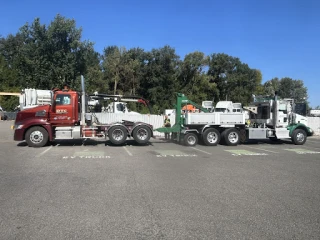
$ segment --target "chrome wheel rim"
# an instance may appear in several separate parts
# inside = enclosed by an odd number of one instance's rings
[[[147,139],[148,135],[148,131],[146,129],[142,128],[140,128],[137,132],[137,136],[140,140],[144,140]]]
[[[303,133],[298,133],[296,137],[297,139],[297,141],[302,142],[304,141],[305,137]]]
[[[196,138],[193,136],[188,136],[187,141],[189,145],[194,145],[196,142]]]
[[[228,136],[228,138],[231,143],[235,143],[238,142],[238,134],[235,132],[231,132]]]
[[[213,143],[217,142],[218,138],[218,135],[214,132],[210,132],[207,136],[207,140],[209,143]]]
[[[38,144],[42,142],[44,138],[43,134],[41,134],[43,133],[39,131],[35,131],[31,133],[30,136],[30,141],[35,144]]]
[[[112,138],[116,140],[117,141],[121,141],[124,137],[124,132],[120,129],[115,129],[112,133]]]

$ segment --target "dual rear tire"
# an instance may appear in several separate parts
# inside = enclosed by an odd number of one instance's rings
[[[235,146],[239,144],[241,139],[240,134],[240,133],[236,128],[232,128],[226,129],[220,134],[220,132],[216,129],[212,128],[208,128],[210,129],[205,130],[203,134],[203,141],[205,145],[210,146],[217,146],[215,145],[219,144],[220,140],[226,145],[231,146]]]
[[[124,144],[128,136],[128,132],[126,128],[121,125],[117,125],[119,126],[115,126],[111,127],[108,133],[109,140],[114,144],[116,145],[120,145]],[[138,126],[133,130],[132,135],[135,141],[140,144],[145,144],[150,140],[151,136],[151,130],[147,126],[141,125],[142,126]]]
[[[204,144],[208,146],[215,146],[219,143],[221,139],[221,135],[219,131],[217,129],[213,128],[207,128],[203,133],[202,139]]]
[[[228,128],[230,129],[225,129],[222,133],[222,138],[225,145],[230,146],[237,146],[240,142],[240,132],[235,128]]]

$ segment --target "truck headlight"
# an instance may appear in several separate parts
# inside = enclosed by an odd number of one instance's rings
[[[14,129],[19,129],[23,128],[23,125],[16,125],[15,124]]]

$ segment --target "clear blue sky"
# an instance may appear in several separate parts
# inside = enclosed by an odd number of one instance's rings
[[[138,47],[148,50],[161,47],[167,44],[175,48],[177,53],[183,58],[185,54],[195,51],[201,51],[208,55],[214,53],[225,53],[239,58],[253,68],[261,69],[264,82],[274,77],[289,77],[303,80],[308,89],[309,101],[312,107],[320,105],[320,60],[320,0],[219,0],[156,0],[93,0],[89,1],[59,0],[52,1],[38,0],[8,0],[1,3],[0,26],[0,33],[3,37],[10,33],[16,33],[24,23],[33,21],[35,17],[40,17],[41,22],[48,24],[58,13],[66,17],[75,19],[78,27],[83,27],[83,38],[95,42],[95,50],[101,53],[104,47],[111,45],[123,46],[127,48]]]

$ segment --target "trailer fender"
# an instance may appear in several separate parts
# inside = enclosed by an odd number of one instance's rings
[[[199,131],[196,129],[185,129],[181,131],[182,134],[193,133],[199,134]]]
[[[211,128],[213,127],[210,125],[206,125],[204,126],[203,126],[200,132],[201,136],[203,134],[206,129]],[[217,128],[217,130],[218,130],[218,129]]]

